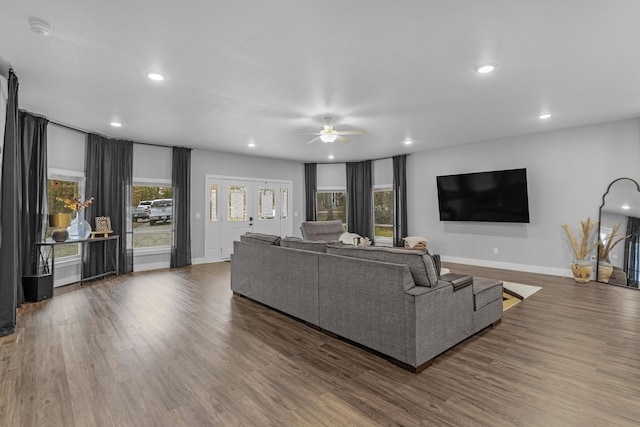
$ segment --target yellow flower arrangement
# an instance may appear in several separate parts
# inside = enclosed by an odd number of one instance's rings
[[[64,207],[71,209],[78,212],[89,206],[89,205],[93,203],[94,199],[93,197],[83,202],[78,197],[70,198],[63,198],[57,197],[56,199],[60,201],[64,202]]]

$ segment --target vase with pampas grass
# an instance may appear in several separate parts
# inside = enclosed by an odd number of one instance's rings
[[[562,224],[561,226],[567,234],[576,258],[570,265],[575,281],[581,283],[586,283],[590,281],[591,276],[593,269],[593,265],[587,258],[588,254],[602,242],[598,241],[590,245],[589,242],[593,230],[598,222],[592,220],[589,216],[588,220],[580,221],[581,229],[581,239],[579,244],[572,230],[568,224]]]
[[[598,242],[598,260],[597,281],[599,282],[608,283],[613,272],[613,267],[610,261],[610,252],[616,245],[630,236],[631,235],[622,236],[618,236],[618,232],[622,222],[618,222],[613,228],[611,233],[604,238],[602,242]]]

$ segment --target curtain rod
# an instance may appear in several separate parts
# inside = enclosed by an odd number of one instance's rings
[[[342,162],[302,162],[305,163],[326,164],[339,164],[344,163],[344,164],[348,163],[348,161],[344,161]],[[371,160],[369,161],[375,161],[382,160],[391,159],[396,156],[390,156],[386,157],[379,158],[373,159],[368,159],[363,161]],[[406,154],[407,158],[408,157],[412,154]]]
[[[51,120],[49,120],[49,124],[51,124],[73,131],[87,135],[91,133],[95,134],[108,139],[114,139],[114,138],[94,132],[91,132],[78,128],[65,124]],[[173,146],[170,146],[152,143],[135,141],[132,141],[132,143],[143,145],[159,147],[166,148],[172,148]],[[175,146],[179,148],[186,148],[192,151],[192,148],[188,147],[179,146]]]

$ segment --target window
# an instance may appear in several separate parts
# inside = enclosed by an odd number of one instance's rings
[[[228,221],[247,221],[247,186],[232,186],[234,185],[228,187]]]
[[[374,238],[386,238],[393,239],[393,191],[390,189],[373,190],[373,203],[374,225]]]
[[[132,188],[132,197],[133,207],[132,211],[133,233],[133,249],[148,248],[165,248],[171,246],[172,238],[172,219],[173,215],[172,196],[172,186],[153,184],[155,185],[134,185]]]
[[[317,221],[323,221],[340,220],[343,224],[347,223],[347,196],[346,192],[330,191],[319,191],[316,193],[317,211]]]
[[[68,199],[79,198],[84,189],[84,178],[80,176],[67,176],[62,173],[50,173],[48,181],[48,210],[49,214],[66,213],[70,214],[70,219],[73,220],[76,216],[76,212],[70,208],[66,207],[64,201],[57,199]],[[54,247],[56,260],[66,257],[74,256],[78,255],[78,244],[66,244]],[[45,237],[49,238],[54,227],[47,227]]]
[[[275,220],[275,216],[276,206],[275,207],[276,192],[274,188],[259,188],[259,209],[258,220]]]
[[[210,222],[217,222],[218,220],[217,202],[218,186],[217,184],[211,184],[210,187],[209,201],[210,207]]]

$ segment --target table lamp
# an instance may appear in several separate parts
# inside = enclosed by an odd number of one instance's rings
[[[53,214],[49,215],[49,225],[54,228],[51,234],[52,239],[57,242],[63,242],[67,240],[69,236],[67,229],[71,222],[70,218],[70,214],[66,213],[62,213],[58,214]]]

